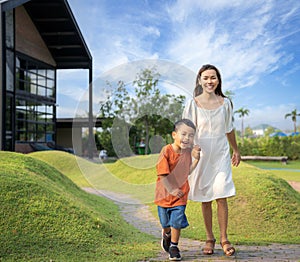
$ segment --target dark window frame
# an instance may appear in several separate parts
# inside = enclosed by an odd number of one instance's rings
[[[15,135],[15,143],[26,143],[33,142],[44,143],[52,141],[55,141],[56,121],[56,112],[55,108],[56,102],[56,69],[52,66],[39,61],[20,53],[16,52],[15,87],[15,104],[16,116],[15,120],[16,124]],[[36,89],[30,89],[34,82]],[[46,84],[49,80],[52,86]],[[30,79],[33,75],[36,79]],[[41,90],[45,90],[42,93]]]

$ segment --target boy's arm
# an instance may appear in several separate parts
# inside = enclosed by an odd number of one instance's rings
[[[180,198],[184,195],[183,191],[178,188],[174,188],[174,185],[171,184],[168,178],[168,174],[163,174],[165,175],[160,175],[161,179],[160,179],[163,185],[166,189],[171,195],[176,196],[179,198]]]

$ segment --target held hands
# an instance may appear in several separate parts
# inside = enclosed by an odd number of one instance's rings
[[[184,196],[184,192],[178,188],[179,189],[174,189],[170,194],[176,197],[180,198]]]
[[[195,145],[192,150],[192,157],[195,159],[199,160],[200,158],[200,153],[201,149],[200,149],[199,145]]]

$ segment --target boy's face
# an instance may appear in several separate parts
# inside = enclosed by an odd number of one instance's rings
[[[184,149],[189,148],[193,146],[195,132],[193,128],[188,126],[184,124],[183,124],[178,127],[177,131],[173,131],[172,134],[172,138],[173,136],[175,146],[176,146],[179,148]]]

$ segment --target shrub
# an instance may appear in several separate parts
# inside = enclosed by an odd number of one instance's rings
[[[287,156],[291,160],[296,160],[300,159],[300,136],[282,137],[266,137],[246,138],[245,137],[243,141],[241,138],[237,138],[239,148],[242,155],[250,155],[273,156]]]

